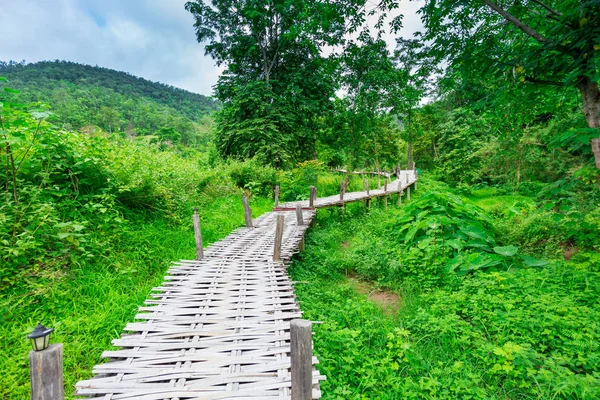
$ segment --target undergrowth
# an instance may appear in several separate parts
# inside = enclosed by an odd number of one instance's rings
[[[307,319],[324,322],[315,326],[315,352],[320,362],[318,368],[328,377],[321,385],[325,399],[437,399],[457,398],[534,399],[600,399],[600,321],[598,260],[594,248],[582,245],[580,254],[567,263],[559,253],[561,231],[552,238],[556,247],[545,253],[561,256],[542,260],[543,254],[530,251],[524,234],[518,226],[508,227],[523,214],[512,212],[490,212],[496,191],[474,197],[473,201],[486,207],[487,211],[457,194],[442,195],[439,189],[450,189],[437,182],[422,178],[419,193],[406,207],[375,208],[364,215],[359,206],[349,207],[346,217],[335,210],[320,213],[314,230],[309,235],[306,248],[290,270],[293,280],[310,282],[297,285],[296,291]],[[356,291],[349,276],[373,282],[381,289],[394,291],[400,295],[396,314],[386,313],[365,295]],[[456,269],[454,265],[459,255],[466,257],[490,257],[501,261],[497,264],[474,268],[471,261]],[[547,213],[530,196],[518,196],[514,205],[534,215]]]

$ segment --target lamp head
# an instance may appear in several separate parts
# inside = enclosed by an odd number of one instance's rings
[[[49,343],[49,336],[54,330],[46,327],[39,323],[38,324],[31,334],[26,337],[31,340],[32,346],[35,351],[39,351],[43,350],[47,348]]]

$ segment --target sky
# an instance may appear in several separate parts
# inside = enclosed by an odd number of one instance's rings
[[[196,41],[192,15],[184,9],[185,0],[0,0],[0,61],[10,60],[32,62],[58,59],[99,66],[127,72],[143,78],[168,84],[201,94],[210,95],[222,69],[216,66],[213,60],[204,54],[204,46]],[[405,14],[403,36],[409,36],[422,25],[415,13],[419,3],[403,1],[399,12]],[[394,43],[393,35],[386,35],[385,39],[392,48]]]

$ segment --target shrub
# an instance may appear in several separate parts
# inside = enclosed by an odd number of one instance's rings
[[[244,161],[231,161],[228,166],[227,170],[229,175],[236,186],[242,189],[248,190],[254,194],[259,195],[267,196],[271,194],[274,187],[277,183],[277,175],[276,171],[273,167],[262,165],[255,159]]]

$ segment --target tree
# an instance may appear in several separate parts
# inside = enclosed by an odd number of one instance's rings
[[[315,157],[317,136],[324,116],[331,112],[336,88],[330,59],[322,55],[325,47],[344,43],[344,35],[364,21],[365,0],[211,0],[197,0],[186,3],[186,8],[194,17],[198,42],[206,42],[205,51],[220,65],[224,65],[225,69],[215,89],[216,96],[223,102],[223,110],[217,122],[219,148],[222,155],[243,158],[256,156],[277,166]],[[281,156],[273,157],[267,146],[277,146]]]
[[[339,40],[344,26],[344,18],[335,7],[335,3],[297,0],[286,1],[232,0],[220,0],[206,1],[197,0],[186,3],[186,9],[194,15],[196,35],[199,42],[206,42],[205,50],[218,64],[226,67],[215,89],[216,96],[223,102],[224,108],[217,121],[217,145],[222,155],[244,158],[257,156],[265,162],[280,166],[294,159],[305,157],[314,147],[314,139],[310,139],[310,126],[330,107],[329,99],[334,93],[333,81],[325,74],[325,62],[320,53],[322,46]],[[268,146],[277,146],[282,153],[274,157]]]
[[[600,9],[598,0],[524,0],[520,1],[508,0],[426,0],[421,10],[425,30],[417,36],[425,43],[431,43],[430,53],[441,63],[447,63],[449,70],[459,71],[465,77],[479,74],[502,79],[511,85],[515,79],[522,84],[535,84],[562,87],[569,86],[576,87],[581,95],[585,115],[590,131],[587,132],[595,159],[596,167],[600,169],[600,91],[597,84],[600,79]]]
[[[390,120],[386,117],[391,106],[390,99],[406,84],[406,72],[396,68],[387,48],[386,42],[379,37],[373,38],[367,30],[363,30],[356,41],[348,43],[340,57],[340,84],[347,94],[336,103],[337,109],[332,122],[334,141],[339,148],[344,148],[347,153],[345,157],[349,167],[367,167],[373,165],[379,171],[383,146],[393,146],[397,141],[389,136],[393,130],[389,129]]]

